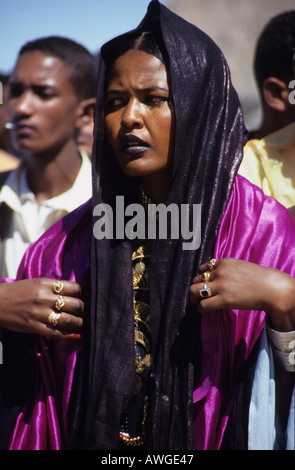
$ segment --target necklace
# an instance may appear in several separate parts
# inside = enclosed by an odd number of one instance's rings
[[[134,396],[124,417],[121,423],[120,432],[120,439],[123,444],[129,446],[141,446],[145,443],[146,433],[145,429],[148,403],[147,386],[153,366],[153,359],[151,353],[150,305],[149,304],[149,260],[150,254],[147,245],[140,245],[134,248],[132,255],[133,273],[133,298],[134,332],[135,364],[135,385]]]

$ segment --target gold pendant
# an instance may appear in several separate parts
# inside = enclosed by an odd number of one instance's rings
[[[145,264],[141,261],[137,263],[136,264],[134,268],[135,275],[136,274],[142,274],[145,270]]]

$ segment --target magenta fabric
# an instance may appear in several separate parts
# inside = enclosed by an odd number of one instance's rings
[[[194,393],[195,418],[194,423],[194,435],[195,449],[219,449],[221,445],[238,384],[238,374],[260,334],[264,324],[264,313],[253,311],[220,311],[207,314],[202,317],[202,366],[199,384]],[[267,266],[278,268],[292,275],[295,275],[295,221],[283,207],[271,198],[265,197],[261,191],[242,177],[237,175],[233,189],[219,232],[214,255],[216,258],[231,257],[252,261]],[[11,449],[60,449],[66,447],[67,437],[68,408],[77,356],[80,350],[81,344],[54,341],[42,336],[38,342],[35,352],[36,364],[36,373],[32,392],[17,420],[9,447]],[[91,221],[91,204],[87,203],[55,224],[44,236],[27,250],[19,271],[18,278],[29,278],[44,276],[60,279],[70,279],[85,283],[89,277],[89,245],[92,232]]]
[[[196,418],[194,422],[194,440],[196,449],[220,449],[238,385],[238,375],[250,352],[258,339],[264,324],[264,312],[233,310],[213,312],[202,316],[202,366],[200,384],[194,392],[194,402]],[[264,266],[273,267],[295,276],[295,221],[285,209],[273,199],[265,196],[257,187],[252,185],[245,179],[238,175],[235,180],[234,188],[220,227],[214,255],[217,259],[229,257],[251,261]]]
[[[26,402],[24,408],[18,417],[9,446],[10,450],[60,450],[67,440],[68,407],[77,355],[81,347],[80,341],[69,342],[50,340],[46,337],[40,337],[35,349],[36,369],[35,379],[31,393]],[[91,234],[91,200],[69,215],[59,221],[44,234],[40,240],[30,246],[26,253],[20,266],[17,279],[26,278],[47,277],[55,279],[67,279],[79,282],[82,286],[89,281],[89,246]]]

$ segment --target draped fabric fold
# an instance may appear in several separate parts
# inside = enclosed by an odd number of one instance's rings
[[[30,449],[28,450],[60,449],[68,439],[68,423],[69,405],[77,357],[81,346],[79,342],[52,341],[45,337],[36,338],[32,335],[23,335],[6,331],[1,339],[3,344],[4,356],[3,367],[0,368],[0,396],[1,448],[8,448],[14,450]],[[80,283],[84,292],[87,312],[89,289],[89,246],[92,232],[90,223],[91,201],[88,201],[69,216],[59,221],[44,234],[40,240],[30,246],[24,257],[19,269],[17,279],[44,277],[55,279],[68,279]]]
[[[223,441],[241,382],[245,379],[245,368],[250,369],[246,376],[249,380],[248,386],[251,387],[250,379],[253,361],[255,361],[255,350],[264,325],[265,312],[234,310],[228,310],[220,312],[211,312],[202,316],[201,334],[202,350],[201,370],[197,387],[194,391],[194,400],[195,408],[194,435],[195,449],[217,449],[225,445]],[[294,258],[295,254],[294,239],[295,221],[283,207],[272,198],[264,196],[263,192],[242,177],[237,175],[230,200],[227,206],[219,231],[214,253],[217,259],[229,257],[257,263],[263,266],[275,268],[295,276]],[[247,436],[248,429],[242,428],[242,419],[247,413],[247,406],[244,401],[244,410],[239,410],[240,422],[236,424],[239,432]],[[236,439],[238,448],[243,449],[244,442]],[[247,419],[243,425],[247,426]]]

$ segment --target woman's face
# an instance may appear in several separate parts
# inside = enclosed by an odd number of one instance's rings
[[[174,124],[173,113],[166,69],[163,63],[156,57],[142,51],[129,50],[116,60],[112,68],[107,86],[105,112],[105,127],[108,140],[114,152],[118,165],[127,176],[136,176],[147,177],[151,175],[170,174],[172,159],[172,144],[174,132]]]

